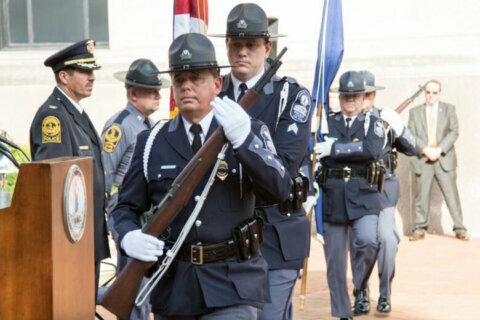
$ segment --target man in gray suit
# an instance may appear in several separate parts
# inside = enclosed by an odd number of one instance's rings
[[[454,224],[453,230],[459,240],[469,240],[465,229],[458,191],[456,184],[456,175],[457,159],[454,144],[458,137],[459,131],[458,119],[453,105],[438,101],[441,90],[441,83],[436,80],[430,80],[425,85],[425,92],[426,102],[410,110],[408,127],[417,140],[418,148],[418,156],[412,159],[412,167],[417,179],[416,210],[416,221],[414,233],[409,240],[413,241],[424,239],[429,220],[429,206],[432,181],[435,178],[439,184]]]

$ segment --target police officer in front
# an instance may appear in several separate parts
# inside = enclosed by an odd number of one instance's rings
[[[44,65],[52,68],[55,75],[56,86],[52,93],[37,111],[30,128],[30,142],[31,154],[34,161],[66,156],[93,156],[94,232],[95,264],[95,280],[97,289],[100,271],[100,261],[110,256],[107,235],[107,228],[105,218],[106,197],[105,192],[105,177],[101,157],[101,141],[93,125],[79,101],[92,95],[93,86],[95,79],[94,70],[101,69],[93,54],[95,42],[89,38],[73,44],[55,53],[45,60]]]
[[[363,112],[374,116],[380,118],[388,124],[388,128],[386,132],[386,142],[382,151],[380,158],[386,169],[386,174],[384,184],[384,190],[380,196],[382,210],[379,215],[378,224],[378,236],[380,243],[380,248],[377,256],[380,290],[380,295],[377,306],[377,311],[382,314],[388,314],[391,310],[391,303],[390,299],[391,291],[391,286],[395,271],[395,258],[397,251],[400,238],[395,221],[395,208],[400,196],[400,190],[399,181],[394,172],[397,164],[397,151],[409,156],[417,155],[417,147],[416,140],[409,130],[405,127],[399,114],[388,108],[378,109],[374,104],[377,90],[385,89],[383,87],[375,85],[375,77],[370,71],[360,71],[364,79],[365,84],[372,88],[366,95]],[[368,313],[370,309],[370,303],[367,289],[363,294],[357,296],[353,308],[354,314],[359,315]],[[352,259],[356,248],[351,241],[350,253],[353,278],[354,284],[362,281],[356,278],[362,276],[361,267],[356,265],[356,261]]]
[[[339,93],[341,112],[329,116],[327,121],[329,134],[325,141],[316,145],[315,152],[322,162],[317,179],[319,186],[323,188],[323,195],[324,249],[327,266],[327,275],[331,299],[331,315],[343,319],[352,317],[352,309],[347,288],[346,274],[349,237],[351,237],[355,250],[353,260],[357,268],[359,281],[355,285],[355,295],[366,289],[368,277],[374,265],[378,250],[377,231],[378,215],[381,209],[379,195],[382,178],[382,170],[377,162],[382,151],[385,138],[384,121],[372,115],[367,116],[361,112],[366,95],[364,94],[372,89],[364,85],[363,77],[359,72],[347,71],[339,79],[340,88],[330,90]]]
[[[112,235],[118,249],[118,234],[114,228],[114,217],[110,214],[118,201],[118,191],[122,185],[123,179],[130,164],[138,134],[142,131],[151,128],[152,120],[148,117],[158,110],[161,98],[160,89],[170,87],[170,80],[163,78],[159,78],[157,68],[151,60],[142,58],[133,61],[127,71],[121,71],[114,74],[115,78],[125,83],[127,102],[126,107],[111,117],[105,124],[102,135],[103,145],[102,157],[106,173],[106,189],[109,196],[108,202],[109,224]],[[147,300],[142,306],[135,306],[130,319],[150,319],[150,305]],[[124,268],[128,261],[127,257],[118,250],[117,255],[117,274]]]
[[[309,143],[311,111],[311,100],[309,92],[293,78],[274,76],[266,86],[248,112],[251,117],[261,120],[267,125],[280,159],[294,181],[291,199],[284,203],[273,202],[257,193],[256,214],[264,219],[264,241],[260,249],[269,265],[269,283],[271,302],[264,306],[261,319],[292,319],[291,298],[299,269],[303,268],[304,258],[308,256],[310,247],[310,224],[301,204],[306,196],[303,192],[307,185],[302,178],[298,178],[300,165]],[[269,34],[267,16],[262,8],[256,4],[248,3],[235,6],[230,12],[227,19],[226,38],[227,53],[230,64],[235,65],[230,74],[225,75],[221,94],[238,101],[246,90],[253,87],[265,70],[265,60],[270,54],[273,39],[280,35]]]
[[[252,188],[264,190],[275,202],[287,199],[291,184],[291,178],[276,154],[267,127],[259,121],[251,119],[239,105],[228,98],[218,98],[222,85],[213,45],[207,37],[197,33],[182,35],[175,39],[169,49],[169,73],[171,74],[175,100],[179,109],[179,115],[165,124],[157,123],[151,130],[140,133],[132,159],[130,168],[125,177],[118,204],[113,213],[121,247],[129,257],[145,261],[156,261],[162,253],[164,244],[168,246],[175,242],[184,224],[199,198],[208,177],[204,177],[196,188],[192,197],[165,232],[162,240],[140,232],[140,215],[163,199],[175,178],[217,127],[222,126],[229,144],[224,160],[197,219],[177,256],[176,265],[171,267],[168,277],[163,277],[153,291],[151,297],[152,309],[157,319],[257,319],[268,296],[267,277],[267,264],[258,250],[259,234],[255,237],[247,232],[246,223],[252,229],[261,230],[261,222],[253,218],[255,197]],[[241,239],[253,244],[245,255],[235,249]],[[240,164],[243,171],[243,181],[240,177]]]

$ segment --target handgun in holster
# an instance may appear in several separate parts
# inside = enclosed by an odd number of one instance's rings
[[[382,193],[384,189],[384,183],[387,170],[383,164],[379,164],[378,167],[377,185],[378,189],[379,192]]]
[[[293,179],[292,186],[290,194],[289,199],[280,204],[279,203],[280,211],[285,214],[297,211],[302,208],[302,204],[306,201],[308,194],[309,182],[307,177],[303,176],[299,176]]]

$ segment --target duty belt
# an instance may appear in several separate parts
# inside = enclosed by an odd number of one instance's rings
[[[328,178],[343,179],[348,182],[351,178],[367,178],[367,170],[363,169],[361,169],[351,168],[347,166],[342,169],[329,168],[327,171],[326,177]]]
[[[229,240],[229,241],[221,243],[206,245],[183,245],[177,254],[177,258],[184,261],[189,261],[193,264],[199,265],[226,259],[235,255],[235,249],[233,240]]]

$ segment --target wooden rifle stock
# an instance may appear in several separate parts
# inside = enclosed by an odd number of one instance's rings
[[[400,113],[405,109],[406,109],[409,104],[414,101],[415,98],[424,90],[424,86],[419,85],[419,89],[410,97],[408,98],[396,108],[395,107],[395,112]]]
[[[198,184],[214,162],[223,145],[227,142],[223,128],[219,126],[176,178],[167,194],[159,204],[152,209],[155,213],[151,220],[142,228],[142,232],[158,237],[168,227],[182,209],[188,202]],[[129,319],[139,289],[144,275],[154,263],[144,262],[131,258],[104,295],[100,303],[104,307],[122,319]],[[282,64],[280,60],[288,48],[284,48],[274,60],[269,60],[270,66],[252,88],[245,93],[239,103],[246,111],[250,108],[264,87]]]

